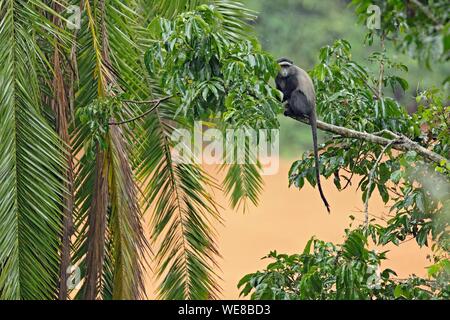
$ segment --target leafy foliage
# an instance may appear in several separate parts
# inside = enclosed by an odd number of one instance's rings
[[[79,298],[96,299],[136,299],[145,297],[143,278],[148,244],[143,231],[142,213],[149,210],[160,297],[170,299],[214,299],[220,296],[215,224],[222,221],[211,191],[219,184],[198,165],[178,163],[171,153],[175,143],[168,138],[178,127],[192,129],[194,120],[202,120],[223,131],[232,128],[245,130],[278,128],[279,92],[268,84],[277,71],[275,60],[263,50],[251,31],[256,15],[238,2],[225,0],[167,1],[142,0],[24,1],[0,0],[0,181],[0,299],[67,299],[66,265],[80,266],[83,285],[81,290],[70,292]],[[351,59],[349,42],[342,40],[321,50],[319,63],[312,72],[317,89],[320,112],[329,123],[386,136],[394,134],[407,137],[428,150],[442,156],[441,163],[430,165],[415,152],[395,152],[388,148],[344,138],[327,140],[321,156],[321,173],[327,177],[334,173],[336,186],[341,189],[341,172],[362,177],[359,184],[367,200],[376,187],[386,203],[390,201],[394,213],[385,225],[370,223],[365,228],[347,232],[347,240],[342,246],[311,240],[303,254],[291,256],[272,254],[276,261],[265,272],[250,275],[243,279],[244,295],[254,290],[253,298],[311,299],[324,298],[448,298],[448,176],[449,109],[446,96],[433,89],[418,95],[419,112],[410,116],[397,101],[384,95],[387,87],[407,89],[409,84],[396,73],[408,69],[388,57],[384,42],[394,37],[401,40],[400,49],[410,51],[421,60],[448,60],[448,18],[441,0],[426,5],[412,0],[406,4],[391,0],[382,2],[396,26],[383,19],[385,32],[380,34],[381,51],[373,53],[368,59],[380,70],[375,75]],[[420,246],[433,244],[435,263],[428,268],[430,280],[415,278],[401,281],[385,270],[375,288],[369,281],[385,255],[367,249],[368,238],[377,244],[400,243],[412,236]],[[233,207],[257,202],[262,186],[258,162],[230,165],[223,184]],[[290,183],[302,188],[305,179],[314,185],[312,158],[307,154],[291,168]],[[70,4],[82,5],[81,30],[69,30],[64,13]],[[354,1],[362,18],[368,1]],[[246,143],[246,158],[250,159],[251,151]]]
[[[279,109],[278,92],[267,84],[268,80],[277,73],[277,65],[271,57],[261,51],[255,41],[241,40],[235,34],[233,38],[224,30],[224,16],[212,6],[200,6],[195,12],[184,13],[172,21],[164,19],[159,19],[158,31],[162,39],[154,44],[146,54],[146,64],[150,74],[158,77],[162,88],[168,95],[175,94],[180,95],[181,103],[178,112],[195,119],[217,118],[239,127],[266,128],[277,127],[276,113]]]
[[[361,0],[353,0],[352,3],[361,23],[366,23],[367,19],[373,12],[367,11],[370,5],[379,5],[381,16],[380,30],[372,29],[367,35],[370,44],[373,40],[375,35],[382,33],[384,37],[394,41],[398,49],[409,54],[429,66],[431,62],[436,60],[445,61],[449,60],[450,41],[448,7],[448,2],[444,0],[430,1],[423,2],[416,0],[412,1],[390,0],[377,1]]]
[[[180,114],[191,121],[200,120],[211,122],[224,131],[229,128],[242,128],[265,129],[278,127],[277,115],[280,110],[278,91],[268,85],[268,81],[276,74],[277,68],[276,61],[261,50],[257,42],[252,38],[242,38],[241,34],[235,32],[229,16],[237,16],[231,13],[242,8],[238,5],[231,6],[227,1],[216,6],[201,5],[193,12],[189,12],[179,15],[175,20],[160,19],[152,22],[152,29],[160,39],[147,51],[145,60],[148,71],[152,77],[160,79],[160,86],[166,95],[178,95],[179,105],[175,115]],[[235,207],[249,198],[255,205],[262,186],[258,166],[249,162],[249,151],[246,147],[246,163],[230,166],[224,183],[227,193],[231,194],[231,205]]]
[[[380,225],[375,226],[379,243],[393,242],[397,244],[411,234],[420,245],[425,245],[430,234],[433,240],[446,241],[448,235],[444,228],[448,223],[448,198],[449,178],[445,163],[439,164],[433,169],[414,151],[399,153],[388,149],[384,160],[375,166],[382,148],[371,143],[341,137],[326,140],[321,157],[321,172],[326,177],[334,176],[335,186],[341,190],[351,184],[354,177],[361,176],[357,186],[363,191],[362,196],[363,202],[376,188],[385,203],[393,201],[391,210],[394,214],[387,224],[386,230]],[[418,97],[419,101],[427,101],[427,107],[421,107],[417,113],[410,115],[392,98],[383,96],[382,88],[395,82],[403,87],[407,87],[407,82],[390,71],[392,69],[408,70],[404,65],[394,64],[386,57],[386,53],[374,53],[377,63],[383,66],[383,72],[372,76],[363,68],[351,59],[350,44],[343,40],[322,49],[320,53],[320,62],[312,71],[317,90],[318,109],[326,122],[364,132],[376,133],[391,139],[390,132],[406,136],[444,157],[448,155],[448,120],[445,116],[449,109],[444,100],[436,90],[423,94],[425,98]],[[313,159],[311,153],[305,153],[303,158],[292,165],[289,175],[290,184],[302,189],[306,179],[311,185],[315,186]],[[374,168],[373,181],[369,191],[370,172]],[[430,115],[433,109],[437,112]],[[345,178],[345,186],[341,183]],[[346,176],[339,173],[345,172]]]
[[[351,46],[346,40],[338,40],[331,46],[327,46],[321,49],[319,56],[320,61],[314,68],[311,73],[315,81],[319,111],[323,116],[325,122],[342,126],[351,127],[359,131],[375,132],[387,129],[397,132],[408,132],[412,124],[403,108],[395,99],[383,96],[383,91],[379,90],[380,85],[382,89],[389,85],[393,86],[400,85],[403,89],[407,88],[407,81],[393,73],[389,75],[388,71],[408,70],[404,64],[396,64],[389,60],[384,52],[373,52],[369,59],[378,64],[383,62],[385,68],[381,81],[377,76],[371,74],[359,64],[351,59]],[[342,106],[337,109],[336,105]]]
[[[400,50],[408,49],[416,57],[428,63],[432,59],[447,59],[448,49],[444,49],[435,56],[424,42],[445,41],[444,25],[435,25],[440,18],[447,23],[447,14],[441,1],[433,2],[427,6],[417,1],[378,1],[378,5],[382,6],[383,20],[381,31],[371,31],[368,36],[369,44],[373,43],[375,36],[379,36],[381,51],[372,52],[368,59],[376,67],[369,69],[352,60],[350,43],[341,39],[319,51],[319,62],[311,72],[317,91],[318,110],[325,122],[394,140],[384,148],[371,142],[336,136],[328,139],[322,147],[320,171],[326,177],[334,176],[334,183],[339,190],[344,189],[353,182],[354,176],[359,176],[358,188],[362,190],[362,199],[365,203],[366,224],[346,231],[347,239],[341,246],[313,239],[309,241],[303,253],[290,256],[273,252],[267,257],[275,260],[264,271],[246,275],[239,284],[244,294],[256,299],[448,299],[449,285],[448,253],[449,249],[449,189],[450,179],[448,162],[449,116],[448,98],[440,90],[434,89],[418,93],[416,100],[420,105],[416,113],[410,114],[393,98],[386,96],[386,87],[408,89],[408,82],[399,76],[397,72],[407,72],[408,68],[404,64],[395,62],[389,57],[386,48],[386,41],[402,39]],[[381,261],[386,259],[386,252],[380,253],[368,249],[369,238],[375,245],[395,244],[414,239],[419,246],[432,246],[434,264],[428,268],[429,280],[413,276],[407,279],[396,279],[393,270],[379,270]],[[306,181],[315,186],[313,156],[306,152],[303,157],[292,165],[289,175],[290,184],[302,189]],[[441,161],[429,162],[415,151],[398,152],[390,148],[397,140],[405,138],[443,157]],[[378,218],[369,220],[368,200],[376,188],[383,201],[391,207],[391,212],[383,223],[379,223]],[[363,22],[367,17],[367,8],[373,2],[355,0],[356,10]],[[415,4],[417,11],[411,13],[419,18],[406,17],[406,7]]]
[[[152,237],[155,243],[161,243],[156,255],[158,275],[161,279],[160,296],[169,299],[198,299],[217,298],[219,291],[216,272],[218,251],[215,241],[215,231],[210,225],[212,221],[221,221],[216,205],[206,186],[217,188],[216,183],[196,164],[174,163],[170,150],[175,144],[169,138],[176,128],[193,129],[195,120],[203,120],[225,131],[228,127],[249,128],[261,128],[277,126],[276,113],[279,109],[278,92],[266,84],[276,71],[276,64],[271,57],[264,53],[253,39],[247,39],[242,35],[246,25],[245,18],[252,18],[250,12],[238,4],[230,1],[216,1],[214,5],[202,5],[191,11],[177,15],[174,19],[156,18],[150,23],[149,29],[153,37],[153,43],[145,54],[145,63],[150,77],[158,81],[161,95],[172,96],[171,102],[162,104],[154,115],[149,116],[144,125],[147,134],[140,148],[140,156],[143,161],[137,170],[147,185],[144,191],[148,197],[148,202],[156,207],[152,220],[153,230]],[[226,190],[231,193],[233,207],[249,198],[255,204],[261,188],[261,178],[256,164],[231,165],[225,180]],[[170,7],[160,4],[169,11],[178,3],[171,3]],[[171,14],[163,11],[166,16]]]
[[[139,156],[143,161],[137,168],[137,175],[143,181],[146,204],[154,207],[151,217],[152,230],[151,235],[153,242],[157,247],[156,254],[157,276],[162,279],[159,289],[159,296],[168,299],[212,299],[217,298],[219,291],[216,272],[218,252],[216,241],[216,233],[212,224],[221,220],[216,203],[210,193],[210,188],[217,188],[215,181],[198,165],[177,163],[172,157],[171,148],[175,143],[168,138],[175,128],[176,121],[181,121],[182,117],[175,116],[177,106],[172,103],[167,103],[154,114],[147,118],[144,124],[145,134],[144,138],[140,141],[138,150]]]
[[[99,292],[105,299],[139,297],[141,293],[139,268],[145,242],[140,237],[140,226],[135,218],[139,216],[132,170],[134,169],[142,188],[144,210],[151,207],[152,239],[156,249],[157,274],[161,280],[159,295],[169,299],[196,299],[217,298],[219,293],[216,273],[218,252],[215,242],[215,231],[211,224],[220,219],[217,207],[209,192],[209,188],[217,188],[216,183],[196,164],[186,165],[175,162],[170,151],[175,143],[168,138],[177,127],[191,127],[194,119],[207,118],[205,105],[215,103],[220,122],[224,124],[225,85],[234,94],[244,95],[246,90],[271,90],[269,94],[279,94],[265,84],[277,67],[272,59],[253,47],[257,43],[241,40],[247,27],[244,19],[252,19],[252,15],[240,5],[231,1],[216,1],[214,7],[203,5],[197,11],[177,14],[178,10],[191,9],[180,2],[161,2],[159,7],[146,8],[143,0],[139,9],[150,23],[148,30],[143,30],[134,23],[140,20],[132,12],[133,3],[127,3],[127,7],[114,3],[104,6],[86,2],[86,14],[83,18],[83,32],[78,35],[81,46],[79,61],[81,86],[76,110],[75,151],[85,153],[77,166],[76,186],[78,184],[76,221],[77,233],[75,261],[81,264],[82,276],[87,278],[86,284],[78,296],[96,297]],[[256,167],[230,178],[237,198],[249,198],[255,203],[260,189],[260,177]],[[217,68],[218,64],[231,63],[234,58],[245,67],[234,79],[243,79],[255,86],[242,88],[225,84],[225,79],[231,78],[232,73],[212,74],[211,67]],[[148,86],[156,97],[166,94],[172,98],[157,102],[151,113],[145,111],[149,104],[138,102],[148,96]],[[191,86],[179,86],[189,77],[201,92],[202,103],[189,96]],[[254,75],[255,65],[245,59],[245,53],[254,52],[259,54],[260,72]],[[261,92],[266,108],[277,108],[276,98]],[[150,79],[144,76],[140,59],[144,48],[148,51],[144,57]],[[176,19],[151,18],[159,14],[167,15],[176,14]],[[135,254],[127,252],[137,246]],[[142,38],[147,38],[144,43],[135,41]],[[244,123],[238,125],[249,126],[255,123]],[[238,118],[232,113],[228,119]],[[272,123],[278,124],[273,114]]]
[[[347,236],[345,242],[339,245],[311,238],[302,253],[292,255],[280,254],[274,251],[264,258],[272,261],[265,270],[247,275],[241,279],[238,285],[242,290],[240,295],[249,296],[255,300],[265,299],[288,300],[337,300],[362,299],[366,300],[385,299],[448,299],[450,293],[449,278],[450,272],[448,259],[442,260],[429,268],[430,281],[413,276],[407,279],[398,279],[395,272],[390,269],[381,269],[380,263],[387,258],[386,253],[368,249],[368,240],[363,230],[357,230],[347,231]]]
[[[137,186],[132,168],[132,151],[128,142],[136,138],[135,134],[141,132],[138,126],[135,132],[110,125],[111,119],[137,113],[123,106],[119,98],[125,91],[130,95],[144,95],[145,82],[143,77],[136,72],[139,68],[139,57],[142,53],[141,44],[132,40],[142,32],[135,23],[136,17],[132,10],[133,3],[128,1],[111,1],[106,5],[104,1],[85,1],[80,32],[77,39],[80,49],[77,64],[79,71],[80,84],[76,88],[75,112],[74,147],[76,153],[82,153],[82,157],[76,164],[76,202],[77,210],[75,216],[76,235],[74,260],[80,267],[85,280],[78,296],[87,299],[105,298],[126,299],[136,299],[144,296],[143,278],[144,258],[148,245],[143,232]]]

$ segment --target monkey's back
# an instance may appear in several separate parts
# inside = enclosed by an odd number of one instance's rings
[[[299,80],[299,89],[305,96],[307,100],[311,106],[311,108],[315,109],[316,100],[315,97],[315,92],[313,82],[308,73],[299,67],[297,66],[292,66],[296,68],[298,74]]]

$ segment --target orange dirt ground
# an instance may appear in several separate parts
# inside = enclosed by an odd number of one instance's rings
[[[362,221],[362,212],[363,205],[360,193],[353,187],[341,192],[337,191],[331,179],[323,182],[325,194],[331,206],[332,214],[328,215],[321,201],[317,190],[307,186],[300,191],[294,188],[288,188],[288,171],[292,162],[286,160],[281,160],[279,174],[272,176],[265,176],[264,181],[265,185],[258,207],[250,206],[246,214],[228,209],[228,201],[220,192],[216,192],[216,199],[225,209],[221,212],[224,219],[224,225],[216,227],[219,233],[218,246],[223,257],[219,262],[222,271],[218,271],[222,278],[221,285],[223,289],[222,295],[223,299],[239,299],[239,291],[236,284],[246,274],[262,269],[268,263],[259,259],[274,250],[285,253],[297,253],[302,251],[306,243],[313,235],[320,239],[339,243],[343,240],[344,230],[350,224],[350,214]],[[388,254],[388,259],[383,266],[397,270],[399,278],[414,274],[426,276],[426,266],[431,264],[427,259],[429,249],[419,249],[415,241],[408,241],[399,248],[395,247],[380,248],[380,250],[391,250]],[[375,192],[369,206],[369,211],[376,216],[385,216],[389,210]],[[155,281],[149,274],[146,282],[148,298],[155,298]],[[214,168],[207,169],[221,181],[222,175],[218,175]]]

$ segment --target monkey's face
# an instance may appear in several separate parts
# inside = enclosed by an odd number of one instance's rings
[[[280,70],[280,75],[285,78],[289,76],[290,74],[290,70],[292,65],[289,63],[284,61],[280,63],[279,62]]]
[[[280,72],[281,76],[285,78],[289,76],[289,68],[287,67],[283,67],[282,65]]]

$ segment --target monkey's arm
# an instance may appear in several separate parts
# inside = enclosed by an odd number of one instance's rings
[[[281,82],[282,80],[278,74],[276,78],[275,77],[275,82],[277,90],[282,91],[282,87]]]
[[[285,93],[285,89],[286,85],[285,80],[278,76],[275,79],[276,88],[283,93],[283,95],[282,99],[283,105],[286,105],[287,99],[288,101],[288,97]]]

